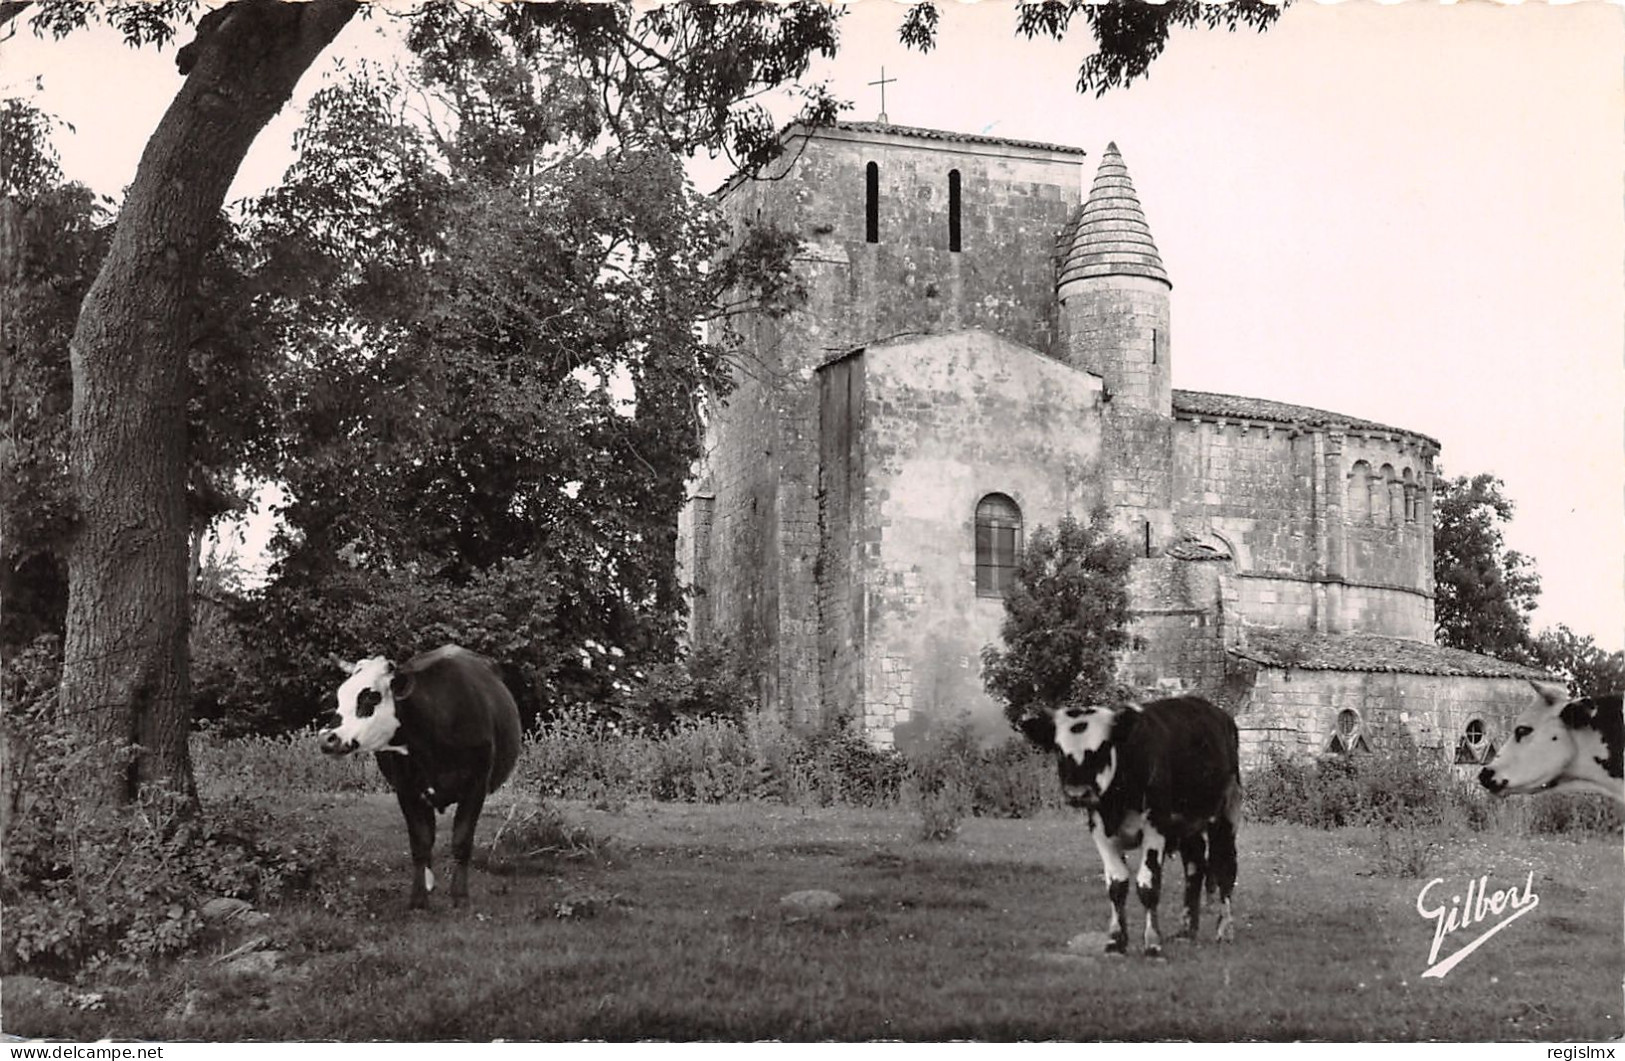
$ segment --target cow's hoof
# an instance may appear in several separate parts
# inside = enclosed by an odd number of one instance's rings
[[[1122,955],[1126,953],[1127,945],[1126,939],[1114,939],[1107,942],[1104,948],[1104,953],[1108,955]]]
[[[1163,958],[1163,953],[1161,945],[1149,945],[1144,948],[1144,956],[1148,958],[1159,959]]]

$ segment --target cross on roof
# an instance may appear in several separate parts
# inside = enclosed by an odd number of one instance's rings
[[[889,123],[885,107],[885,85],[896,82],[897,78],[886,78],[884,67],[882,65],[879,80],[867,83],[872,86],[878,85],[880,87],[881,105],[879,116],[879,121],[884,124]]]

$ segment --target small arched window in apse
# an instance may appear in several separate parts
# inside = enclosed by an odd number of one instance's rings
[[[1004,597],[1013,585],[1016,567],[1021,548],[1022,522],[1019,508],[1010,497],[993,492],[983,497],[977,506],[975,514],[975,579],[977,596]]]
[[[1347,508],[1346,519],[1350,522],[1365,522],[1371,519],[1370,494],[1370,465],[1364,459],[1354,463],[1349,474]]]
[[[866,167],[865,212],[865,238],[867,243],[878,243],[879,237],[879,178],[878,163],[870,161]]]
[[[1496,752],[1495,744],[1489,739],[1484,722],[1478,718],[1473,718],[1467,724],[1461,737],[1458,741],[1454,762],[1459,765],[1487,763],[1492,760]]]
[[[1378,500],[1383,516],[1383,522],[1389,525],[1399,525],[1403,520],[1403,487],[1392,465],[1384,464],[1381,470],[1382,492]]]
[[[1345,708],[1339,711],[1335,722],[1334,731],[1327,745],[1327,751],[1332,754],[1341,755],[1349,755],[1355,752],[1370,752],[1370,746],[1365,738],[1363,722],[1357,712],[1352,709]]]

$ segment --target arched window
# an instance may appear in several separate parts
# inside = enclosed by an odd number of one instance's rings
[[[879,185],[878,164],[870,161],[866,167],[866,186],[865,205],[866,243],[877,243],[879,238]]]
[[[1334,732],[1327,746],[1327,751],[1332,754],[1346,755],[1356,752],[1367,752],[1371,750],[1363,732],[1363,722],[1357,712],[1352,709],[1345,708],[1339,711],[1336,720]]]
[[[1417,488],[1412,468],[1406,467],[1402,474],[1402,487],[1404,495],[1404,518],[1407,523],[1413,523],[1417,521],[1418,515],[1418,503]]]
[[[1496,752],[1494,744],[1489,739],[1482,719],[1474,718],[1468,722],[1456,748],[1455,764],[1483,764],[1492,760]]]
[[[958,253],[961,249],[961,177],[959,169],[950,170],[948,177],[949,210],[948,227],[949,251]]]
[[[1370,484],[1371,470],[1368,462],[1361,460],[1354,463],[1351,469],[1348,482],[1346,520],[1350,522],[1368,522],[1371,517]]]
[[[1013,584],[1016,564],[1020,554],[1022,525],[1020,510],[1011,498],[996,493],[987,495],[979,502],[975,514],[975,553],[976,591],[979,596],[1003,597]]]

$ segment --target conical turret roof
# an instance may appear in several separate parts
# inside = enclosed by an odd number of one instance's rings
[[[1117,144],[1109,143],[1103,155],[1089,195],[1060,236],[1062,263],[1058,283],[1094,277],[1137,276],[1158,280],[1172,287]]]

